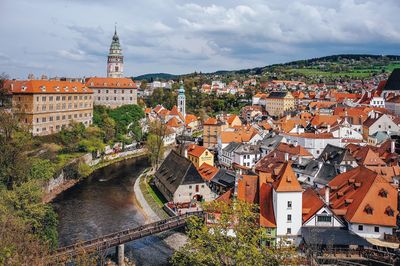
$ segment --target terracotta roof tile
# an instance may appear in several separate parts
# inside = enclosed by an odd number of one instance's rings
[[[296,176],[291,166],[291,163],[287,162],[283,165],[283,166],[279,175],[277,179],[273,184],[275,191],[280,192],[301,192],[302,188],[299,182],[298,181]]]
[[[250,203],[258,204],[258,176],[250,175],[242,175],[238,182],[238,187],[237,198],[240,200]]]
[[[96,77],[91,77],[93,78],[88,78],[85,85],[91,88],[111,88],[115,89],[122,88],[130,88],[135,89],[137,88],[136,84],[133,80],[126,78],[116,78]]]
[[[4,84],[4,88],[10,92],[15,94],[17,93],[30,94],[34,93],[45,94],[64,94],[68,93],[72,94],[77,93],[81,94],[85,93],[87,94],[91,94],[94,92],[83,84],[79,82],[61,81],[37,80],[7,80]]]
[[[330,206],[336,215],[342,215],[348,222],[366,224],[379,225],[396,227],[396,217],[398,213],[397,208],[397,190],[388,182],[376,173],[362,166],[359,166],[337,176],[327,184],[330,188]],[[389,207],[394,213],[388,212]]]
[[[303,223],[307,221],[315,214],[325,205],[323,201],[319,196],[312,188],[307,188],[303,193],[302,203],[303,213]]]

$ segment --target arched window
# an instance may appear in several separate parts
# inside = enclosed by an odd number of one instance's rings
[[[118,72],[119,71],[119,67],[117,66],[115,66],[115,72]]]

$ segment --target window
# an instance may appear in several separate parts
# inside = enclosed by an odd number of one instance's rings
[[[189,189],[192,189],[192,186],[190,184]]]
[[[330,223],[332,218],[331,216],[325,215],[318,215],[317,217],[317,221],[320,222],[328,222]]]
[[[359,231],[363,231],[363,225],[358,225],[358,229]]]
[[[42,119],[42,122],[46,122],[46,118],[44,116]]]
[[[292,218],[291,214],[288,214],[287,217],[287,222],[290,222],[288,223],[292,222]]]
[[[291,233],[291,228],[287,228],[287,235],[291,235],[292,231]]]
[[[292,208],[292,201],[288,201],[287,204],[287,208],[290,209]]]
[[[195,192],[199,192],[199,185],[196,185],[195,188]]]
[[[62,101],[65,101],[66,100],[66,96],[62,96]]]
[[[98,89],[98,93],[101,93],[100,89],[99,91]]]
[[[107,89],[106,91],[107,95],[109,92]]]
[[[374,232],[378,232],[377,233],[381,230],[379,230],[379,226],[375,226],[374,228]]]
[[[42,101],[46,101],[46,96],[43,96],[42,99]]]

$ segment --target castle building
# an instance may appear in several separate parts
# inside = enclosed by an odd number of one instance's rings
[[[122,51],[116,29],[115,27],[114,37],[113,35],[112,41],[109,52],[107,66],[107,77],[112,78],[119,78],[123,77],[123,58]]]
[[[12,111],[19,117],[20,121],[30,126],[30,129],[33,135],[40,135],[40,136],[52,134],[58,132],[63,128],[68,127],[72,121],[83,123],[86,127],[92,124],[93,108],[93,91],[80,82],[39,80],[7,80],[4,86],[8,92],[12,95]]]
[[[135,83],[132,79],[128,78],[113,78],[93,77],[86,80],[86,86],[93,90],[94,96],[94,105],[101,105],[106,106],[110,108],[116,108],[122,106],[122,105],[137,104],[137,87]]]

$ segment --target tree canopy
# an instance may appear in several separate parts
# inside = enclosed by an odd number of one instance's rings
[[[173,265],[279,265],[297,265],[297,257],[293,248],[289,246],[284,246],[277,248],[271,248],[262,244],[265,237],[264,230],[258,224],[259,217],[258,206],[241,201],[236,201],[232,204],[215,201],[204,205],[204,209],[213,217],[215,217],[214,222],[210,225],[206,225],[202,219],[197,217],[193,217],[188,221],[187,230],[189,239],[187,244],[175,252],[171,260]]]

